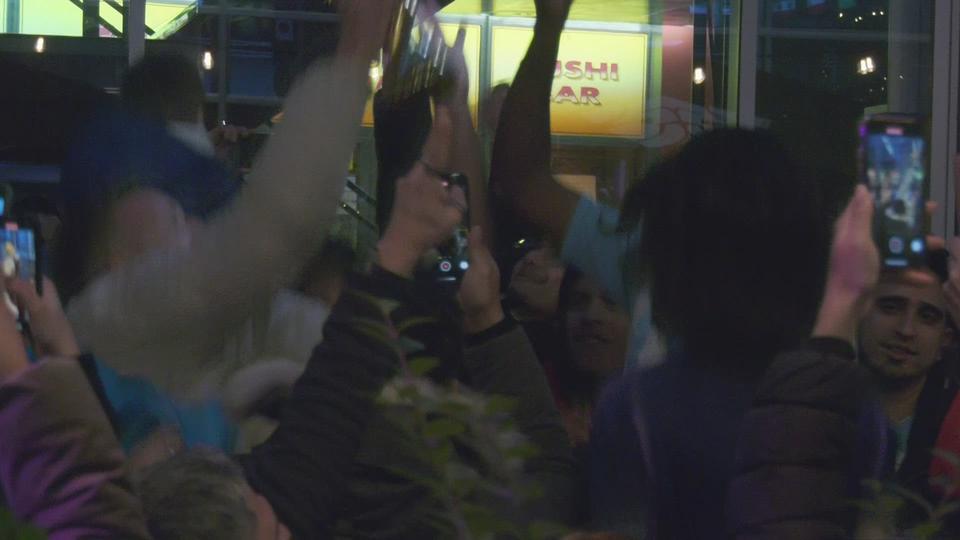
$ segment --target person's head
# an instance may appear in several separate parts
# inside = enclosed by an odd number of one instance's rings
[[[560,288],[563,281],[565,269],[553,248],[547,245],[538,245],[523,254],[513,267],[508,288],[509,295],[518,303],[517,309],[526,316],[544,319],[552,317],[556,314],[559,301]]]
[[[198,225],[197,220],[188,218],[179,203],[171,197],[159,190],[151,188],[137,188],[118,197],[110,206],[103,235],[106,258],[100,261],[107,270],[115,268],[154,250],[177,246],[189,245],[192,237],[192,229]]]
[[[860,356],[862,360],[885,388],[897,388],[924,380],[928,372],[940,359],[942,349],[953,340],[952,325],[948,319],[946,302],[941,283],[946,277],[945,262],[926,270],[932,278],[928,284],[921,284],[914,280],[905,279],[904,274],[898,271],[885,271],[881,276],[871,303],[859,327]]]
[[[56,264],[58,285],[67,299],[78,293],[97,277],[157,249],[188,245],[201,222],[197,218],[187,216],[182,207],[170,194],[155,188],[134,186],[114,189],[68,214],[64,222],[63,235],[57,247]]]
[[[563,323],[567,349],[572,369],[603,379],[613,376],[623,371],[630,328],[630,315],[603,291],[594,281],[575,269],[568,268],[560,292],[560,316]]]
[[[245,540],[290,539],[289,531],[278,520],[268,502],[250,488],[240,467],[226,456],[211,450],[191,450],[182,452],[145,470],[137,479],[136,483],[151,537],[157,540]]]
[[[640,250],[627,263],[650,288],[654,323],[667,338],[679,339],[692,358],[715,356],[714,351],[737,351],[749,353],[736,355],[745,368],[762,368],[775,351],[800,342],[809,335],[821,297],[833,222],[840,204],[824,205],[822,182],[829,179],[799,173],[781,143],[769,132],[734,129],[721,129],[697,135],[675,155],[655,166],[628,194],[624,202],[621,227],[630,232],[642,223]]]
[[[63,224],[55,258],[58,287],[67,299],[79,293],[90,281],[108,268],[111,234],[146,237],[135,241],[148,247],[165,246],[167,240],[157,237],[157,228],[182,232],[184,219],[190,227],[210,219],[228,205],[240,190],[241,182],[215,159],[194,150],[180,140],[164,125],[118,108],[107,108],[93,118],[73,143],[63,164],[59,186]],[[124,212],[124,207],[146,208],[146,213]],[[129,229],[122,232],[117,226]]]
[[[183,56],[175,54],[159,54],[146,56],[136,64],[130,68],[123,80],[121,90],[122,101],[126,107],[142,115],[164,123],[171,122],[198,123],[202,121],[205,94],[198,65]]]
[[[320,299],[329,306],[335,305],[343,288],[347,274],[356,269],[358,262],[357,253],[351,245],[344,240],[336,239],[328,239],[323,247],[311,260],[306,266],[301,276],[300,282],[297,288],[300,292],[308,296]]]

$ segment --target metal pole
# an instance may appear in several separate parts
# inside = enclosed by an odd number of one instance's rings
[[[220,2],[218,16],[218,51],[217,49],[218,93],[218,124],[223,124],[227,119],[228,79],[227,66],[229,55],[229,26],[230,18],[225,12],[225,2]]]
[[[931,162],[930,166],[931,188],[931,199],[940,202],[933,224],[933,233],[941,235],[955,232],[956,191],[953,159],[957,150],[958,108],[958,62],[960,58],[960,38],[960,6],[956,6],[952,0],[936,0],[934,17],[933,80],[931,122]]]
[[[145,30],[146,26],[145,21],[146,14],[145,7],[145,0],[129,0],[127,4],[126,13],[124,18],[125,36],[127,40],[128,54],[128,64],[132,65],[138,62],[145,55]]]
[[[758,58],[758,45],[760,17],[760,1],[744,0],[740,2],[740,26],[739,31],[740,43],[738,103],[738,127],[751,128],[756,127],[756,94]]]
[[[11,34],[18,34],[20,31],[20,24],[21,4],[20,0],[6,0],[6,19],[5,23],[6,33]]]
[[[100,4],[99,0],[83,0],[82,7],[82,37],[99,37],[100,20],[99,11]]]

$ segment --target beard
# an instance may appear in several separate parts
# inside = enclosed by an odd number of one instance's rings
[[[878,360],[869,356],[861,347],[859,357],[860,362],[870,371],[876,384],[881,391],[897,391],[915,384],[919,381],[924,380],[935,362],[925,369],[920,366],[901,366],[882,358]]]

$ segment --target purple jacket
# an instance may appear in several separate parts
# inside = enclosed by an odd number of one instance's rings
[[[79,363],[72,360],[46,360],[31,367],[0,386],[0,481],[12,513],[19,519],[46,531],[50,540],[102,538],[149,539],[139,502],[125,474],[125,457],[98,400],[92,390]]]

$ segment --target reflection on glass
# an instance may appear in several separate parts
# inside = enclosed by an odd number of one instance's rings
[[[759,125],[771,128],[798,154],[826,170],[838,172],[852,179],[856,175],[857,122],[866,115],[885,112],[930,114],[932,103],[931,83],[933,54],[933,0],[842,0],[834,2],[786,2],[764,0],[761,4],[761,18],[757,86],[757,112]]]

